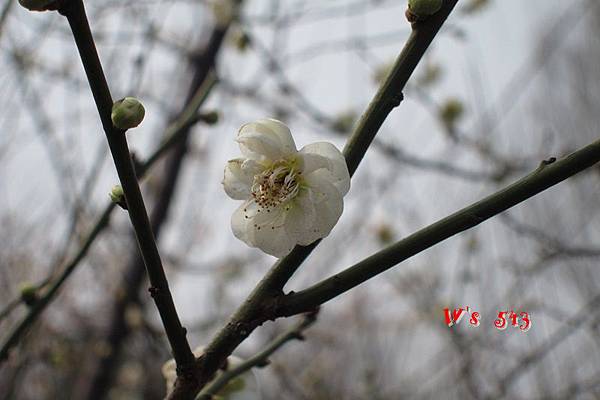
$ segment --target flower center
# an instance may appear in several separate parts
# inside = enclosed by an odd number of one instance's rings
[[[251,190],[253,198],[260,208],[266,209],[267,211],[292,199],[298,194],[300,187],[300,177],[301,173],[295,167],[285,160],[276,161],[270,168],[255,176]]]

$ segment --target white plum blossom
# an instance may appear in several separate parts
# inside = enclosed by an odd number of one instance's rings
[[[235,236],[252,247],[256,247],[273,256],[281,257],[289,253],[296,244],[307,245],[328,235],[343,212],[343,196],[349,191],[350,177],[344,157],[333,144],[325,142],[309,144],[298,151],[288,127],[280,121],[273,119],[262,119],[243,125],[238,132],[237,139],[243,157],[229,160],[225,168],[223,183],[224,189],[228,196],[236,200],[244,200],[243,204],[235,211],[231,219],[231,226]]]

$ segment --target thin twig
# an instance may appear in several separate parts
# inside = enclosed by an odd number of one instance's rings
[[[19,341],[28,329],[37,319],[42,312],[54,297],[62,285],[75,269],[83,258],[98,235],[108,223],[110,215],[115,204],[111,203],[104,211],[97,221],[92,230],[82,245],[78,253],[67,266],[59,278],[55,280],[45,293],[35,302],[21,322],[13,328],[4,342],[0,350],[0,362],[6,360],[10,351]]]
[[[92,244],[108,224],[110,215],[115,207],[115,203],[108,203],[83,241],[78,251],[65,266],[59,276],[54,280],[49,289],[41,294],[34,306],[30,308],[26,316],[10,332],[0,348],[0,363],[6,359],[11,348],[17,344],[22,336],[37,319],[54,298],[58,291],[85,257]],[[173,124],[166,128],[165,139],[162,143],[137,170],[138,179],[142,179],[156,162],[176,143],[189,127],[193,126],[196,122],[197,111],[207,98],[217,81],[216,75],[212,71],[204,83],[198,90],[188,105]],[[49,280],[45,279],[43,283],[38,285],[38,287],[49,285]]]
[[[524,372],[542,358],[551,352],[550,351],[572,335],[584,327],[591,317],[596,314],[600,303],[600,294],[597,294],[584,306],[575,314],[566,321],[542,343],[531,350],[528,353],[521,357],[519,363],[507,371],[498,381],[497,388],[497,392],[485,397],[485,399],[500,399],[505,397],[513,381],[517,378],[523,375]]]
[[[226,370],[202,390],[196,399],[199,400],[210,400],[216,395],[226,386],[228,382],[255,367],[262,367],[268,364],[270,356],[277,351],[288,342],[294,340],[304,340],[303,332],[315,322],[317,317],[317,312],[311,312],[305,314],[299,323],[298,323],[272,340],[264,349],[242,363],[231,369]]]

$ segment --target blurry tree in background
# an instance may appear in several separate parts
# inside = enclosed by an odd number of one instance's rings
[[[234,239],[228,221],[237,204],[227,201],[221,185],[224,163],[236,154],[235,134],[241,124],[271,115],[288,123],[299,146],[324,139],[342,147],[411,31],[404,17],[407,2],[386,0],[247,0],[231,22],[232,5],[225,1],[85,1],[97,48],[114,98],[136,95],[146,105],[146,121],[127,136],[143,176],[141,186],[176,304],[192,347],[206,345],[272,264],[274,259]],[[303,333],[306,341],[290,343],[271,356],[267,367],[254,369],[262,399],[539,398],[595,398],[600,396],[600,271],[599,168],[595,167],[492,219],[405,262],[323,306],[314,325]],[[166,394],[161,365],[172,357],[162,326],[148,294],[144,267],[125,211],[109,205],[108,193],[118,181],[68,25],[58,13],[27,13],[16,1],[4,0],[0,12],[1,83],[0,94],[0,339],[2,345],[59,279],[58,292],[0,362],[0,399],[161,399]],[[600,123],[600,7],[595,0],[558,1],[464,0],[450,16],[404,90],[405,101],[387,119],[354,177],[339,224],[306,261],[285,289],[298,291],[369,256],[376,251],[522,177],[551,156],[559,158],[598,139]],[[263,324],[235,353],[242,358],[250,357],[296,322],[280,320]],[[496,329],[492,323],[500,310],[528,311],[534,324],[528,332]],[[445,326],[443,309],[469,306],[482,314],[481,326]],[[158,158],[155,151],[173,131],[179,138]],[[201,108],[184,119],[194,101]],[[211,81],[214,60],[218,82]]]

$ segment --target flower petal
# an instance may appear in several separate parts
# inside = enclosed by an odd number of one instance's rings
[[[300,168],[303,174],[308,174],[319,169],[324,168],[330,170],[334,168],[329,158],[316,154],[312,153],[308,153],[298,152],[297,158],[300,162],[301,167]]]
[[[249,200],[240,206],[234,213],[231,220],[231,226],[235,237],[244,242],[251,247],[257,247],[266,253],[277,257],[281,257],[287,254],[292,250],[296,243],[292,237],[286,232],[284,226],[286,211],[284,207],[280,206],[268,212],[264,209],[258,206],[254,200]]]
[[[248,200],[241,205],[233,214],[231,220],[231,225],[232,231],[235,237],[244,242],[249,246],[256,247],[254,240],[254,233],[252,217],[256,212],[258,208],[257,204],[252,200]]]
[[[313,225],[301,235],[296,237],[298,244],[307,245],[320,238],[326,237],[331,231],[339,219],[343,211],[343,199],[338,189],[320,175],[328,172],[325,170],[318,170],[304,177],[310,187],[310,196],[314,204],[315,216]]]
[[[228,161],[224,170],[224,177],[222,183],[226,194],[233,199],[238,200],[246,200],[250,195],[250,190],[254,177],[244,170],[243,165],[246,163],[244,159],[239,158],[237,159],[233,159]]]
[[[277,160],[297,151],[292,137],[288,127],[281,122],[273,119],[263,119],[243,125],[239,130],[237,140],[243,155],[256,160],[268,159],[269,160]]]
[[[290,131],[289,127],[282,122],[278,120],[271,118],[265,118],[267,119],[262,119],[256,122],[262,124],[262,128],[271,132],[277,136],[281,144],[287,153],[291,153],[298,152],[293,138]]]
[[[262,172],[266,167],[262,164],[252,159],[247,159],[241,164],[241,168],[243,172],[248,178],[251,184],[253,183],[254,177]]]
[[[315,223],[316,213],[312,197],[310,193],[310,189],[302,189],[297,196],[297,197],[288,203],[289,207],[285,221],[285,231],[298,243],[306,243],[306,232],[310,231]],[[317,239],[313,239],[310,243]]]
[[[320,169],[315,169],[321,172],[327,171],[321,175],[333,184],[343,197],[347,193],[350,187],[350,177],[346,162],[342,154],[333,144],[326,142],[317,142],[304,147],[299,151],[303,155],[316,155],[324,157],[329,160],[329,165]],[[316,162],[317,159],[313,156],[310,157]],[[306,160],[308,157],[302,157]],[[307,171],[306,174],[311,173]]]
[[[285,226],[285,221],[287,212],[284,206],[280,206],[267,213],[264,209],[252,219],[253,223],[252,228],[254,229],[253,236],[253,240],[256,246],[266,253],[279,258],[288,254],[295,246],[296,242],[286,231]]]

